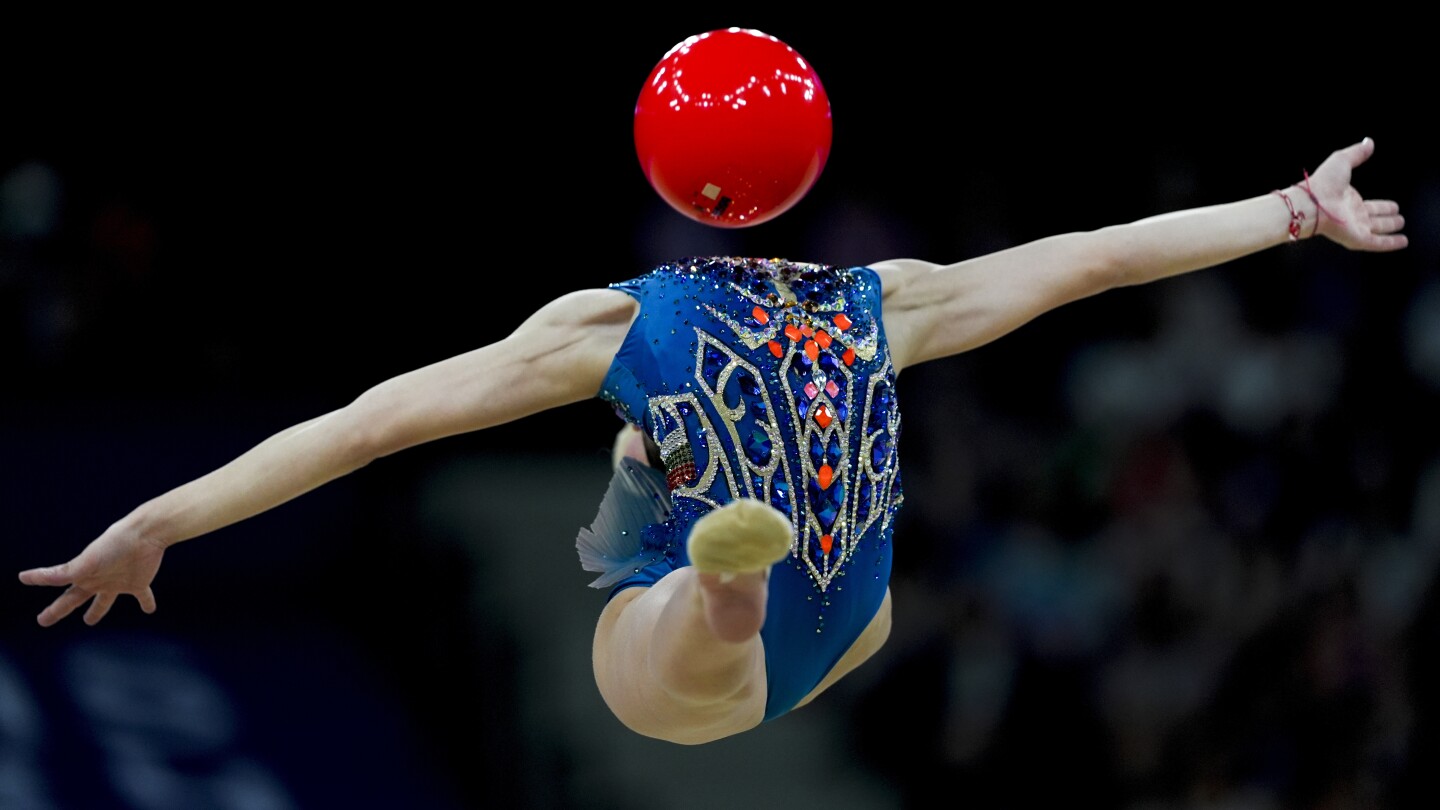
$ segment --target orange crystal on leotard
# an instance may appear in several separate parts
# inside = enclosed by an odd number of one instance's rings
[[[826,406],[823,404],[816,408],[814,415],[815,421],[819,424],[822,429],[828,427],[833,418]]]

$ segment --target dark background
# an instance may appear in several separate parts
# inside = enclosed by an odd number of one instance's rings
[[[602,603],[572,549],[604,489],[615,416],[597,400],[404,452],[266,514],[170,551],[155,586],[161,610],[147,617],[125,600],[100,627],[36,628],[32,618],[53,595],[15,584],[0,591],[0,807],[911,807],[936,794],[976,807],[1027,806],[1084,796],[1105,807],[1402,807],[1434,800],[1437,562],[1440,558],[1440,447],[1432,421],[1440,395],[1440,175],[1431,154],[1434,71],[1407,40],[1414,21],[1282,21],[1271,29],[1210,16],[1178,29],[1146,18],[1050,17],[1021,8],[941,15],[620,9],[573,14],[546,7],[478,21],[417,11],[365,17],[222,15],[11,29],[0,124],[0,558],[11,571],[61,562],[139,502],[218,466],[274,432],[344,403],[386,377],[502,338],[539,304],[576,287],[605,285],[679,256],[718,253],[855,264],[902,256],[952,262],[1044,236],[1251,196],[1297,181],[1334,149],[1373,136],[1378,152],[1354,177],[1362,193],[1400,200],[1412,246],[1399,254],[1358,255],[1322,241],[1288,245],[1197,274],[1073,303],[980,350],[910,370],[902,380],[907,503],[897,535],[895,635],[877,658],[813,706],[735,739],[690,749],[638,738],[611,718],[588,676],[589,634]],[[662,204],[641,175],[630,135],[634,102],[651,67],[684,36],[739,23],[777,36],[810,59],[834,111],[834,149],[812,193],[778,220],[734,232],[694,224]]]

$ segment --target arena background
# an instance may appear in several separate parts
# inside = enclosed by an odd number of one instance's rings
[[[877,658],[814,705],[746,735],[701,747],[676,747],[630,734],[608,714],[589,676],[589,638],[603,599],[576,562],[573,542],[603,493],[616,417],[598,400],[391,456],[290,504],[168,552],[152,617],[123,601],[99,627],[33,623],[53,593],[12,584],[0,590],[0,807],[47,808],[911,808],[928,796],[968,807],[1039,806],[1083,797],[1102,807],[1403,807],[1433,802],[1440,497],[1440,315],[1433,70],[1410,65],[1404,19],[1365,24],[1295,20],[1243,34],[1216,17],[1173,28],[1148,19],[1060,18],[1021,8],[968,16],[613,9],[573,15],[534,7],[477,21],[409,10],[397,17],[202,16],[10,29],[9,89],[0,104],[0,561],[9,571],[62,562],[129,509],[391,375],[502,338],[533,308],[562,292],[632,276],[661,260],[713,252],[856,264],[900,255],[952,262],[1046,235],[1269,192],[1363,135],[1379,144],[1355,185],[1401,202],[1412,247],[1396,255],[1357,255],[1318,241],[1283,247],[1207,272],[1077,302],[975,352],[909,370],[901,382],[907,503],[897,535],[895,634]],[[745,231],[710,230],[667,209],[642,178],[630,134],[639,85],[667,48],[689,35],[731,25],[758,28],[791,44],[817,67],[833,106],[834,151],[812,194],[781,218]]]

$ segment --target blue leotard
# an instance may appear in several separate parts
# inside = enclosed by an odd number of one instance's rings
[[[617,483],[629,483],[631,528],[593,526],[609,545],[599,554],[595,535],[584,529],[579,544],[588,569],[608,572],[593,584],[613,590],[649,585],[687,562],[684,542],[695,519],[739,497],[763,499],[790,517],[796,531],[789,557],[772,567],[763,639],[768,683],[766,721],[789,711],[821,681],[875,616],[889,584],[893,519],[902,498],[896,448],[900,425],[893,370],[881,322],[881,283],[873,270],[757,259],[704,258],[665,264],[635,279],[610,285],[637,298],[641,306],[599,392],[625,420],[640,426],[660,448],[664,472],[623,464],[605,499],[617,502]],[[601,510],[613,519],[619,507],[609,502]]]

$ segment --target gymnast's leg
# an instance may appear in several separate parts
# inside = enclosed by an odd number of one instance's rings
[[[693,565],[669,573],[650,588],[633,587],[616,594],[601,614],[594,639],[593,660],[597,684],[608,706],[625,725],[640,734],[683,744],[700,744],[751,729],[762,721],[766,700],[765,659],[759,631],[764,621],[769,567],[787,554],[792,536],[789,521],[767,504],[741,499],[697,520],[688,543]],[[625,446],[622,432],[615,455],[644,459],[643,445]]]

